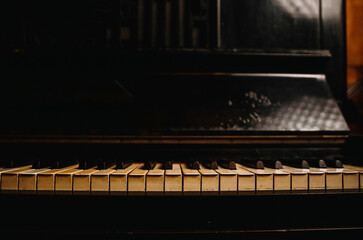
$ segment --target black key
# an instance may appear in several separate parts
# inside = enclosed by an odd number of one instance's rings
[[[234,161],[230,160],[222,159],[223,160],[219,160],[218,163],[221,167],[226,168],[232,170],[236,170],[236,163]]]
[[[194,161],[190,164],[190,168],[193,169],[199,170],[200,169],[200,165],[199,161],[196,160]]]
[[[37,159],[33,160],[32,167],[34,169],[38,169],[45,168],[50,166],[49,162],[41,159],[39,158],[35,158]]]
[[[164,161],[163,164],[163,169],[168,170],[168,169],[172,169],[172,161]]]
[[[84,169],[84,170],[92,168],[98,165],[96,160],[80,160],[79,165],[79,169]]]
[[[279,160],[275,161],[275,169],[283,169],[283,165],[282,165],[281,161],[277,161]]]
[[[327,168],[327,166],[324,160],[322,159],[310,159],[308,160],[309,164],[310,167],[323,168]]]
[[[267,159],[263,158],[265,159],[261,159],[259,160],[263,161],[264,166],[275,169],[282,169],[283,167],[281,161],[277,160],[269,159]]]
[[[50,162],[50,167],[53,169],[58,169],[66,167],[73,165],[75,165],[78,161],[78,159],[76,158],[68,158],[64,159],[60,158],[56,158]]]
[[[346,158],[346,157],[339,155],[332,155],[324,157],[325,162],[328,167],[339,168],[343,168],[343,162]]]
[[[10,158],[3,160],[2,161],[2,167],[7,168],[14,168],[23,166],[28,165],[32,163],[30,159],[26,159],[20,158],[10,157]]]
[[[154,168],[156,164],[156,162],[151,160],[147,160],[149,161],[145,161],[143,169],[148,170],[150,170]]]
[[[247,158],[243,159],[242,159],[241,163],[246,166],[249,167],[257,169],[264,169],[264,163],[260,160],[253,159]]]
[[[110,160],[99,159],[98,162],[98,167],[96,167],[100,170],[105,169],[107,169],[113,166],[114,165],[114,161]]]
[[[203,161],[203,164],[206,168],[211,169],[218,169],[218,165],[216,161]]]
[[[296,167],[296,168],[309,169],[309,163],[305,160],[301,158],[296,158],[292,157],[290,158],[285,158],[280,160],[284,162],[284,164],[285,164],[289,166]]]
[[[127,161],[117,160],[116,163],[116,169],[124,169],[130,166],[132,163]]]

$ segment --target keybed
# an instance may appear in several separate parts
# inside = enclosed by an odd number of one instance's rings
[[[181,163],[172,163],[171,169],[164,169],[163,163],[156,163],[152,169],[145,169],[144,163],[132,163],[119,170],[115,165],[105,169],[94,167],[82,170],[78,164],[58,169],[45,168],[35,169],[30,165],[14,168],[0,168],[1,190],[21,191],[56,192],[92,193],[101,192],[114,194],[153,193],[161,194],[174,193],[194,193],[198,194],[219,193],[285,192],[306,191],[349,191],[354,190],[358,191],[363,188],[363,167],[358,166],[346,165],[342,168],[327,167],[323,168],[314,167],[306,168],[299,168],[285,165],[278,169],[268,167],[256,168],[236,163],[234,169],[230,169],[220,166],[216,168],[208,168],[206,164],[200,164],[199,169],[193,168],[193,164]]]

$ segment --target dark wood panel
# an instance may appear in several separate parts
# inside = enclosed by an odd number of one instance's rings
[[[286,1],[270,0],[257,0],[253,1],[245,0],[225,0],[221,2],[221,32],[222,46],[225,48],[256,48],[269,49],[273,48],[308,49],[318,49],[320,44],[319,19],[319,0],[306,0],[302,1],[290,0]]]

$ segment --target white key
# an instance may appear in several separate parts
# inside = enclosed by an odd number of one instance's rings
[[[219,175],[216,171],[212,169],[208,169],[201,165],[199,171],[201,175],[201,191],[204,192],[210,192],[210,191],[214,192],[218,192],[219,190]]]
[[[182,192],[183,188],[182,175],[180,164],[173,164],[172,167],[172,169],[165,170],[165,192]]]
[[[91,191],[96,192],[102,192],[109,191],[110,189],[110,175],[117,170],[115,170],[115,166],[112,167],[107,169],[100,170],[96,172],[91,175]]]
[[[118,169],[112,173],[111,172],[110,179],[110,192],[127,192],[128,184],[128,177],[129,173],[135,169],[138,165],[134,164],[131,165],[124,169]]]
[[[69,192],[73,190],[73,175],[84,170],[76,168],[71,168],[64,171],[59,172],[55,174],[55,191],[65,191]]]
[[[185,164],[181,164],[181,167],[183,175],[183,191],[186,192],[200,192],[201,190],[201,177],[199,171],[195,169],[191,169]]]
[[[247,167],[243,165],[241,165],[242,167],[243,168],[255,174],[256,184],[255,183],[256,189],[256,191],[273,191],[273,173],[270,171],[263,169],[256,169]]]
[[[73,176],[73,191],[85,191],[89,192],[91,187],[91,175],[96,172],[99,171],[95,168],[90,168],[92,169],[88,169],[75,173]]]
[[[232,171],[232,170],[219,167],[216,171],[219,175],[219,189],[221,192],[226,191],[237,191],[237,176],[236,172]]]
[[[41,169],[33,169],[20,173],[18,179],[19,177],[19,184],[18,189],[21,190],[27,190],[36,191],[37,189],[37,175],[40,173],[45,172],[51,170],[48,168],[45,168]]]
[[[303,169],[287,166],[283,166],[283,168],[282,170],[287,172],[291,174],[291,190],[295,191],[300,190],[298,191],[302,190],[307,191],[308,189],[308,169]]]
[[[164,176],[165,170],[162,169],[162,164],[156,164],[156,166],[152,169],[147,172],[146,179],[146,191],[149,192],[163,192],[164,190]]]
[[[231,170],[233,171],[237,174],[238,178],[238,191],[241,192],[248,192],[255,191],[255,174],[245,169],[244,170],[240,164],[236,164],[236,170]]]
[[[1,189],[4,190],[18,190],[18,177],[20,173],[27,171],[31,168],[31,165],[27,165],[29,166],[18,167],[20,168],[15,168],[11,170],[2,172],[1,177]]]
[[[144,164],[136,164],[137,166],[128,176],[128,192],[145,192],[146,188],[146,175],[148,171],[149,170],[142,169],[143,165]]]
[[[78,163],[77,165],[74,165],[63,168],[57,169],[52,169],[48,171],[42,172],[37,174],[37,191],[54,191],[55,189],[55,176],[56,174],[69,169],[77,168],[78,167]]]

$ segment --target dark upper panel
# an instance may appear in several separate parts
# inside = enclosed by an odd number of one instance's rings
[[[86,134],[95,133],[102,134],[129,135],[140,134],[148,136],[155,135],[229,135],[272,134],[276,135],[327,134],[347,134],[348,128],[339,109],[332,97],[322,75],[285,76],[263,75],[208,75],[204,76],[166,75],[135,75],[131,77],[115,79],[103,79],[96,75],[88,79],[73,81],[60,72],[54,81],[47,81],[47,74],[40,73],[37,80],[16,82],[1,89],[1,105],[3,116],[0,120],[1,133],[43,133]]]
[[[226,0],[221,2],[221,35],[222,47],[227,48],[245,48],[268,49],[320,49],[320,9],[319,0],[256,0],[252,1],[248,0]]]

